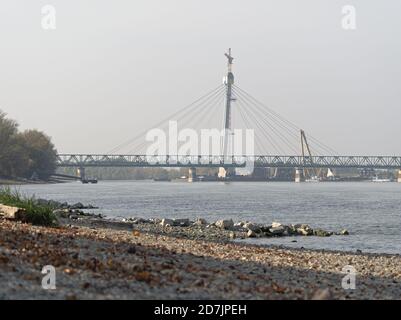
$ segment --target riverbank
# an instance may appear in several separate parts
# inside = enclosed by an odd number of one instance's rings
[[[399,299],[401,295],[401,257],[396,255],[363,254],[276,248],[242,244],[231,240],[210,238],[206,240],[186,233],[186,228],[165,226],[162,232],[149,228],[150,224],[112,221],[97,218],[75,219],[60,219],[61,226],[56,228],[39,227],[0,219],[0,299],[38,299],[42,298],[65,299],[313,299]],[[56,269],[57,289],[48,291],[41,288],[41,268],[46,265],[53,265]],[[357,270],[355,290],[344,290],[341,285],[343,275],[342,270],[345,265],[352,265]],[[176,229],[181,231],[168,232]]]
[[[24,185],[39,184],[37,185],[45,184],[64,183],[67,181],[57,180],[45,181],[41,180],[37,180],[19,179],[10,179],[0,178],[0,186],[7,186],[20,185]]]

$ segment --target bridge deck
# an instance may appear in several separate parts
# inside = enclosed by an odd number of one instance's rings
[[[270,167],[293,168],[307,167],[324,168],[367,168],[390,169],[401,169],[401,156],[315,156],[309,157],[295,156],[267,155],[226,157],[222,156],[157,156],[135,155],[111,155],[89,154],[59,154],[57,158],[57,163],[58,167],[223,167],[233,167],[240,168],[249,165],[254,165],[254,167]]]

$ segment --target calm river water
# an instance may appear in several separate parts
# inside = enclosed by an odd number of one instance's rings
[[[339,231],[344,228],[350,230],[351,236],[334,236],[326,238],[314,237],[297,237],[295,243],[293,237],[249,240],[261,244],[270,244],[310,248],[353,251],[359,249],[365,252],[401,253],[401,183],[374,183],[370,182],[356,183],[285,183],[247,182],[235,183],[203,182],[195,183],[139,181],[101,181],[96,185],[84,185],[78,182],[50,185],[29,185],[17,187],[21,192],[28,195],[73,203],[78,201],[87,204],[93,204],[100,207],[98,211],[110,217],[180,217],[191,218],[202,217],[210,221],[225,218],[231,218],[235,221],[246,220],[263,223],[270,223],[276,221],[283,223],[307,223],[313,226],[333,231]]]

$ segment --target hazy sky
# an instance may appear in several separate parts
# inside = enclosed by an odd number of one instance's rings
[[[161,120],[220,84],[226,68],[224,53],[229,46],[233,48],[236,84],[330,146],[344,154],[401,154],[401,2],[397,0],[341,0],[259,0],[158,0],[128,1],[74,0],[2,0],[0,6],[0,108],[19,121],[22,128],[38,128],[50,134],[60,152],[89,153],[105,152]],[[341,28],[342,5],[355,5],[357,29],[352,31]],[[56,30],[42,30],[42,5],[52,4],[56,10]]]

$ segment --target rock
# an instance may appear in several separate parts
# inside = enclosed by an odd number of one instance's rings
[[[243,224],[243,226],[242,227],[248,230],[251,230],[257,233],[260,233],[261,232],[261,228],[259,226],[254,224],[250,222]]]
[[[234,232],[230,232],[229,237],[231,239],[235,239],[236,238],[236,234]]]
[[[19,208],[18,207],[8,206],[0,204],[0,216],[1,216],[7,219],[24,220],[26,212],[25,209]]]
[[[313,229],[310,228],[309,225],[305,224],[300,224],[302,225],[297,224],[299,225],[295,225],[294,227],[296,230],[297,234],[307,236],[313,235]]]
[[[57,209],[52,212],[56,215],[57,218],[68,218],[69,216],[70,210],[68,209]]]
[[[190,225],[191,223],[189,219],[174,219],[173,221],[173,225],[176,226],[186,227]]]
[[[171,219],[162,219],[162,220],[160,224],[160,225],[164,227],[168,226],[172,226],[174,225],[174,221]]]
[[[220,220],[215,222],[216,227],[223,229],[227,229],[225,230],[232,229],[234,226],[234,224],[232,219],[228,220]]]
[[[132,219],[128,219],[128,221],[133,222],[131,223],[135,224],[145,223],[146,220],[142,218],[138,218],[136,217]]]
[[[248,230],[247,235],[248,238],[253,238],[257,237],[257,235],[254,231],[250,230]]]
[[[349,235],[349,233],[347,229],[344,229],[340,231],[340,235]]]
[[[332,235],[332,233],[321,229],[315,229],[313,232],[314,235],[316,236],[323,237],[327,237]]]
[[[151,223],[156,224],[160,224],[162,220],[163,219],[156,218],[152,218],[148,220],[150,224]]]
[[[76,203],[69,207],[72,209],[84,209],[85,207],[82,203],[78,202],[79,203]]]
[[[284,234],[285,230],[286,229],[282,226],[277,226],[279,227],[273,227],[269,229],[269,233],[275,236],[282,236]]]
[[[281,227],[282,225],[282,224],[277,222],[273,222],[271,226],[273,228]]]
[[[207,225],[208,224],[206,220],[202,218],[198,218],[194,223],[194,225],[203,226]]]
[[[260,227],[262,232],[266,232],[269,233],[269,229],[273,227],[272,226],[271,224],[269,225],[264,225]]]

